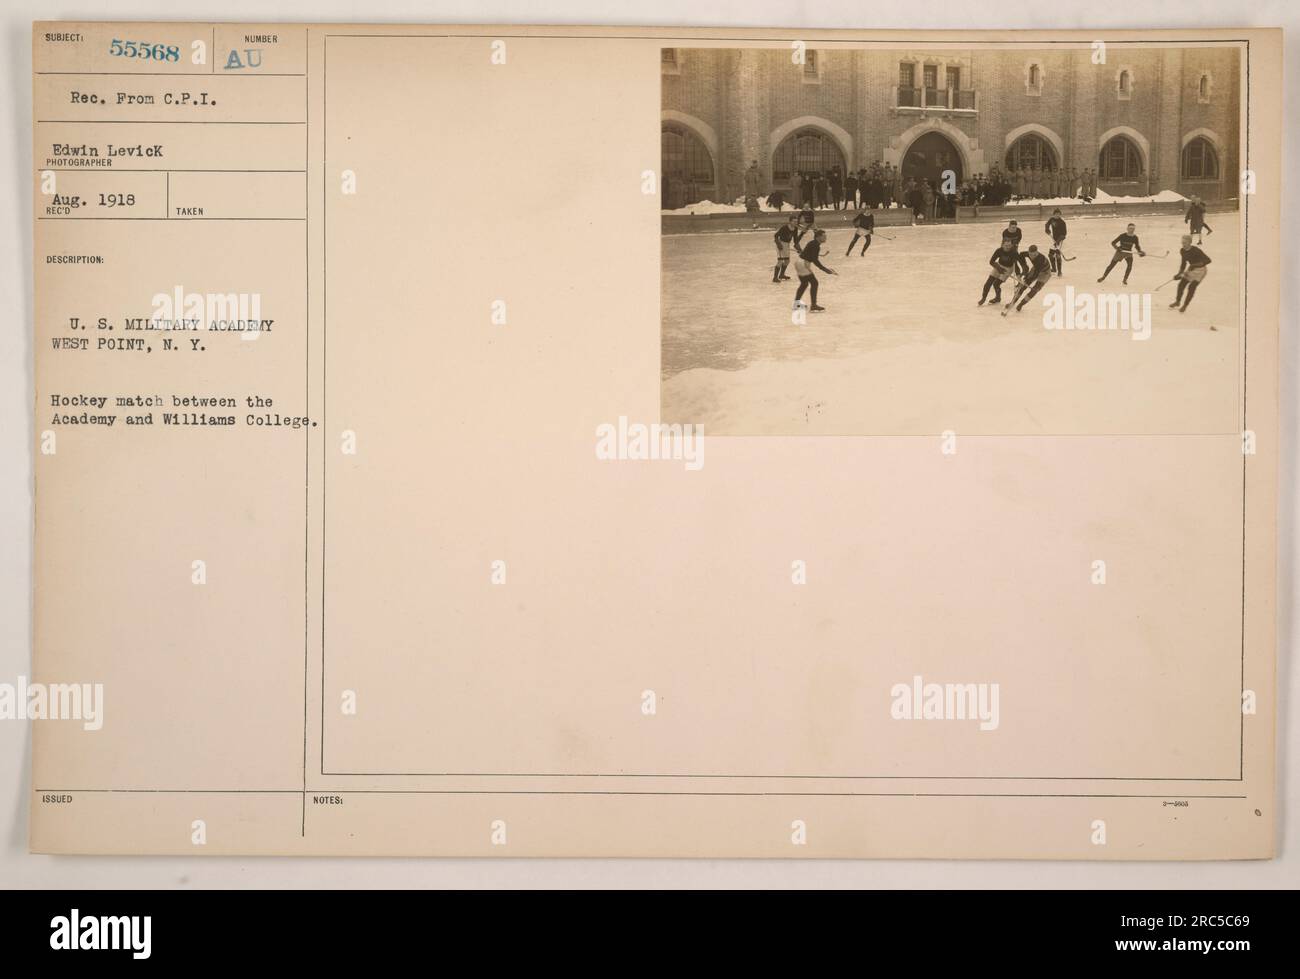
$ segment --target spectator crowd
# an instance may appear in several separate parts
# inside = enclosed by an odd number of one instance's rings
[[[878,161],[855,172],[842,173],[838,166],[826,171],[793,171],[790,176],[790,192],[772,191],[767,197],[768,206],[779,210],[786,204],[802,209],[911,208],[915,220],[931,220],[955,217],[957,206],[1001,205],[1016,201],[1074,199],[1087,203],[1097,195],[1097,176],[1094,170],[1055,167],[1004,169],[995,164],[988,174],[978,173],[947,188],[942,181],[904,175],[898,167]],[[761,179],[756,160],[745,173],[745,195],[747,204],[756,209],[761,190]]]

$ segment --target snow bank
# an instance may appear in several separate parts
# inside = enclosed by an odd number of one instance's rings
[[[664,215],[700,215],[726,213],[746,213],[743,203],[716,203],[708,200],[704,200],[676,209],[667,209],[660,212]]]
[[[1092,202],[1094,204],[1172,203],[1187,200],[1184,196],[1172,190],[1164,190],[1150,196],[1113,196],[1099,189]],[[1007,202],[1008,206],[1030,206],[1039,205],[1054,207],[1080,204],[1084,202],[1075,197],[1058,197],[1047,199],[1030,199]]]
[[[743,202],[721,203],[705,200],[676,209],[661,209],[661,215],[745,214],[746,210]],[[1186,201],[1184,196],[1172,190],[1164,190],[1149,196],[1113,196],[1099,189],[1092,203],[1097,204],[1168,203]],[[1057,197],[1048,199],[1029,199],[1018,201],[1008,201],[1006,206],[1037,206],[1055,207],[1082,204],[1076,197]],[[760,198],[760,207],[765,212],[774,210],[766,206],[765,199]]]

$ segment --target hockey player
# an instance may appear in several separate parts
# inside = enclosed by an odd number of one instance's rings
[[[1001,237],[1003,244],[1010,242],[1013,248],[1017,253],[1023,236],[1023,232],[1019,227],[1016,220],[1010,220],[1007,228],[1002,230]]]
[[[817,302],[817,296],[819,282],[813,270],[815,266],[830,275],[837,274],[834,269],[824,266],[820,260],[820,250],[826,239],[826,231],[817,228],[813,235],[813,240],[799,250],[799,256],[795,262],[795,267],[800,283],[795,296],[795,304],[798,305],[806,290],[810,291],[811,312],[825,311]]]
[[[845,253],[846,257],[850,254],[860,238],[864,241],[861,252],[861,256],[865,256],[866,250],[870,247],[874,230],[874,214],[864,206],[859,211],[853,222],[854,235]]]
[[[796,250],[799,246],[803,235],[815,227],[815,211],[810,204],[805,204],[798,216],[798,224],[794,239]]]
[[[1067,235],[1067,228],[1066,223],[1061,214],[1060,208],[1055,208],[1051,218],[1046,222],[1045,231],[1052,240],[1052,245],[1049,251],[1049,259],[1052,270],[1058,276],[1063,275],[1063,259],[1061,246]]]
[[[774,235],[774,241],[777,257],[773,272],[773,283],[790,280],[786,272],[790,259],[791,244],[795,239],[798,232],[798,217],[792,214],[787,220],[785,224],[778,228]]]
[[[1014,245],[1005,240],[990,256],[989,263],[991,271],[984,284],[978,306],[983,306],[987,300],[990,289],[994,290],[993,307],[1001,305],[1002,297],[1001,288],[1003,283],[1015,273],[1018,277],[1024,270],[1024,257],[1017,254]]]
[[[1206,276],[1211,259],[1196,245],[1192,244],[1192,235],[1182,235],[1180,254],[1181,259],[1179,269],[1173,278],[1179,282],[1175,301],[1170,304],[1170,308],[1179,308],[1180,313],[1185,312],[1191,301],[1200,283]]]
[[[1141,249],[1138,237],[1135,233],[1137,227],[1131,223],[1127,225],[1126,232],[1117,236],[1112,240],[1111,246],[1116,249],[1111,261],[1097,282],[1103,282],[1111,271],[1121,260],[1125,262],[1126,266],[1123,278],[1123,284],[1127,284],[1132,268],[1134,251],[1140,256],[1147,254]]]
[[[1030,245],[1024,256],[1025,272],[1011,300],[1002,311],[1002,316],[1006,316],[1014,305],[1017,312],[1022,311],[1024,307],[1042,288],[1053,277],[1050,262],[1034,245]]]
[[[1202,244],[1202,230],[1212,233],[1212,229],[1205,221],[1205,203],[1198,197],[1192,196],[1184,220],[1188,224],[1191,234],[1196,236],[1196,244]]]

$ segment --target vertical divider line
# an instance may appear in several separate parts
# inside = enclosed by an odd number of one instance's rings
[[[310,179],[310,28],[306,28],[304,44],[304,100],[305,104],[304,127],[304,260],[305,296],[304,325],[305,358],[304,383],[304,416],[311,417],[310,387],[311,365],[310,347],[311,327],[310,240],[311,231],[309,211]],[[310,497],[310,456],[311,428],[308,424],[304,429],[304,542],[303,591],[304,595],[303,684],[302,804],[300,835],[305,838],[305,822],[307,787],[309,629],[310,625],[309,599]]]

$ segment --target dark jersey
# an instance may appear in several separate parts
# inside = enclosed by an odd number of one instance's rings
[[[1024,268],[1024,256],[1014,251],[1008,251],[998,247],[989,258],[989,263],[1008,271]]]
[[[800,257],[810,264],[827,272],[831,271],[820,262],[820,257],[821,242],[815,239],[800,249]]]
[[[788,224],[780,226],[774,235],[774,240],[778,243],[789,243],[795,238],[796,234],[795,229],[792,229]]]
[[[869,232],[874,229],[874,215],[868,212],[857,216],[854,221],[854,227],[859,230]]]
[[[1054,241],[1059,242],[1065,240],[1067,233],[1067,228],[1065,220],[1058,216],[1054,216],[1047,221],[1045,227],[1045,231]]]
[[[1179,270],[1180,274],[1186,268],[1194,269],[1207,267],[1211,260],[1199,247],[1193,245],[1180,249],[1181,260]]]
[[[1027,265],[1027,270],[1026,275],[1031,280],[1051,271],[1051,265],[1049,259],[1041,252],[1037,252],[1031,256],[1026,253]]]
[[[1185,217],[1185,222],[1189,223],[1193,228],[1199,228],[1204,224],[1205,208],[1199,204],[1194,204],[1189,207]]]
[[[1130,253],[1135,250],[1141,251],[1138,236],[1126,233],[1122,233],[1115,238],[1110,244],[1121,252]]]
[[[1020,227],[1003,229],[1002,234],[1002,241],[1005,243],[1010,241],[1017,249],[1022,239],[1023,234]]]

